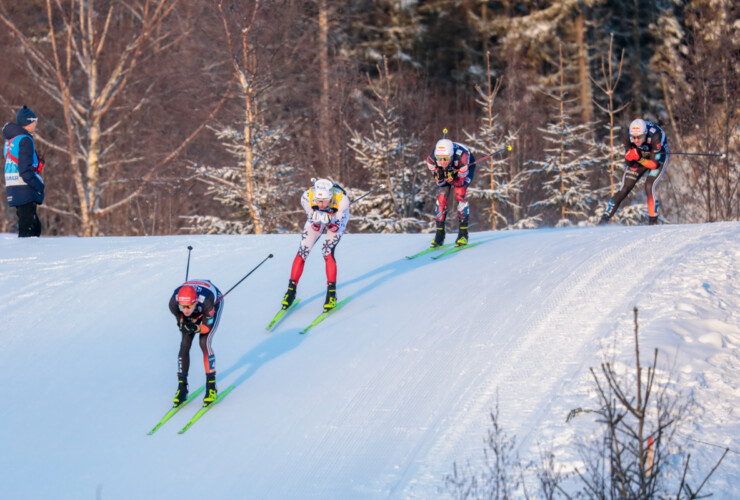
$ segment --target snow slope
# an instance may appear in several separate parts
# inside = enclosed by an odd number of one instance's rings
[[[0,411],[0,499],[289,499],[438,498],[453,462],[480,461],[490,413],[498,401],[504,431],[517,437],[517,451],[524,460],[537,459],[541,447],[552,448],[560,463],[578,463],[573,442],[594,420],[585,414],[567,425],[564,420],[571,408],[597,406],[589,371],[609,355],[629,367],[634,356],[632,307],[638,306],[643,359],[647,364],[654,346],[661,349],[661,363],[697,407],[682,433],[696,477],[706,473],[723,452],[717,445],[732,449],[707,488],[718,498],[740,498],[740,222],[701,225],[591,228],[475,233],[472,238],[484,244],[441,260],[403,258],[427,246],[430,236],[347,234],[337,250],[340,298],[352,295],[351,302],[305,336],[297,334],[322,308],[326,279],[319,248],[313,250],[298,289],[301,305],[270,334],[263,329],[279,307],[298,242],[298,235],[16,239],[10,235],[0,236],[0,301],[5,307],[0,367],[5,402]],[[184,280],[188,245],[194,245],[189,277],[210,279],[225,291],[271,252],[274,256],[229,295],[214,342],[220,389],[235,385],[231,394],[182,436],[176,433],[197,409],[199,401],[184,409],[153,436],[145,435],[169,407],[175,389],[179,333],[166,306],[172,290]],[[200,351],[193,345],[190,382],[193,390],[204,382]]]

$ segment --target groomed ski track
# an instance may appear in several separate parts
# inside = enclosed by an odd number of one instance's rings
[[[596,406],[590,371],[608,356],[626,366],[634,359],[632,307],[638,306],[644,363],[657,346],[700,407],[689,429],[696,437],[739,449],[738,423],[732,412],[740,403],[740,223],[648,227],[607,227],[471,233],[481,245],[435,261],[428,256],[405,259],[428,245],[429,235],[345,235],[336,253],[339,270],[338,301],[352,294],[351,301],[304,336],[298,333],[320,313],[325,292],[324,266],[318,245],[309,258],[298,291],[302,303],[271,332],[263,330],[281,303],[298,242],[297,235],[15,240],[0,237],[0,299],[9,306],[5,346],[0,352],[0,376],[9,383],[4,396],[20,403],[1,408],[0,498],[112,499],[291,498],[438,498],[453,462],[479,464],[492,411],[498,403],[502,427],[517,440],[516,450],[524,460],[538,460],[541,447],[553,449],[560,464],[578,463],[573,439],[593,431],[592,418],[584,415],[567,425],[565,419],[571,408]],[[194,245],[189,278],[207,278],[226,290],[270,252],[275,257],[225,298],[223,317],[214,340],[219,388],[236,388],[183,436],[176,433],[199,408],[197,399],[151,436],[145,435],[167,409],[174,392],[179,334],[166,307],[170,292],[183,280],[187,244]],[[729,456],[709,487],[720,498],[740,497],[740,459]],[[692,448],[692,462],[703,473],[718,457],[713,448]],[[191,351],[191,389],[203,383],[202,357],[196,344]]]

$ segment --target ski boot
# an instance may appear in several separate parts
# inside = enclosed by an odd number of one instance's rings
[[[431,248],[439,247],[443,245],[445,237],[445,228],[444,223],[439,223],[438,221],[437,225],[434,239],[431,243]]]
[[[658,216],[649,216],[648,219],[649,219],[648,224],[651,225],[657,225],[658,223]]]
[[[188,396],[188,392],[187,375],[178,374],[178,386],[177,391],[173,400],[173,407],[178,407],[186,401]]]
[[[216,378],[216,372],[206,373],[206,385],[205,392],[206,394],[203,401],[203,407],[207,407],[215,401],[217,397]]]
[[[610,221],[610,216],[605,213],[605,214],[602,215],[598,223],[598,225],[605,225],[609,223]]]
[[[296,280],[289,280],[289,284],[288,289],[282,301],[282,309],[285,310],[289,308],[295,300],[297,284]]]
[[[467,225],[463,226],[460,226],[457,239],[456,240],[456,247],[458,247],[463,246],[468,244],[468,229]]]
[[[331,310],[335,307],[337,302],[336,299],[336,282],[328,282],[327,293],[323,310],[325,313]]]

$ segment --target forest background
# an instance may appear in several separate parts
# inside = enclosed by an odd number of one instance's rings
[[[46,235],[159,235],[185,233],[269,233],[298,231],[305,219],[297,199],[313,177],[330,177],[355,197],[379,188],[354,206],[352,231],[415,232],[432,229],[436,186],[424,160],[448,128],[447,138],[469,145],[478,159],[511,146],[512,150],[479,161],[471,190],[471,230],[594,224],[622,179],[624,149],[620,143],[630,120],[640,117],[657,122],[667,131],[672,152],[724,154],[725,158],[672,155],[659,187],[662,221],[676,224],[740,219],[738,144],[739,140],[740,4],[727,0],[624,1],[602,0],[521,1],[449,0],[229,0],[0,0],[1,96],[2,123],[15,120],[15,111],[25,103],[40,117],[35,140],[45,159],[46,200],[39,210]],[[642,181],[618,213],[619,222],[636,225],[647,220]],[[10,232],[17,216],[4,202],[0,207],[0,231]]]

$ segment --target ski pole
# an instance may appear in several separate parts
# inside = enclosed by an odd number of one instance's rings
[[[469,165],[473,165],[478,163],[479,162],[489,158],[497,154],[499,154],[503,152],[510,151],[512,150],[512,145],[505,146],[506,147],[491,153],[477,160]]]
[[[188,281],[189,269],[190,257],[193,247],[189,245],[187,248],[188,250],[188,255],[186,271],[186,282]]]
[[[270,254],[264,259],[241,279],[225,293],[214,302],[214,306],[220,302],[223,298],[235,288],[242,282],[258,268],[268,259],[273,257],[273,254]]]
[[[712,153],[696,153],[676,152],[667,152],[666,155],[673,155],[694,156],[717,157],[718,157],[722,159],[726,157],[725,153],[718,154]]]
[[[381,189],[385,188],[385,184],[380,184],[380,185],[374,188],[358,198],[352,201],[351,204],[353,204],[357,202],[363,198],[371,194],[379,189]]]

